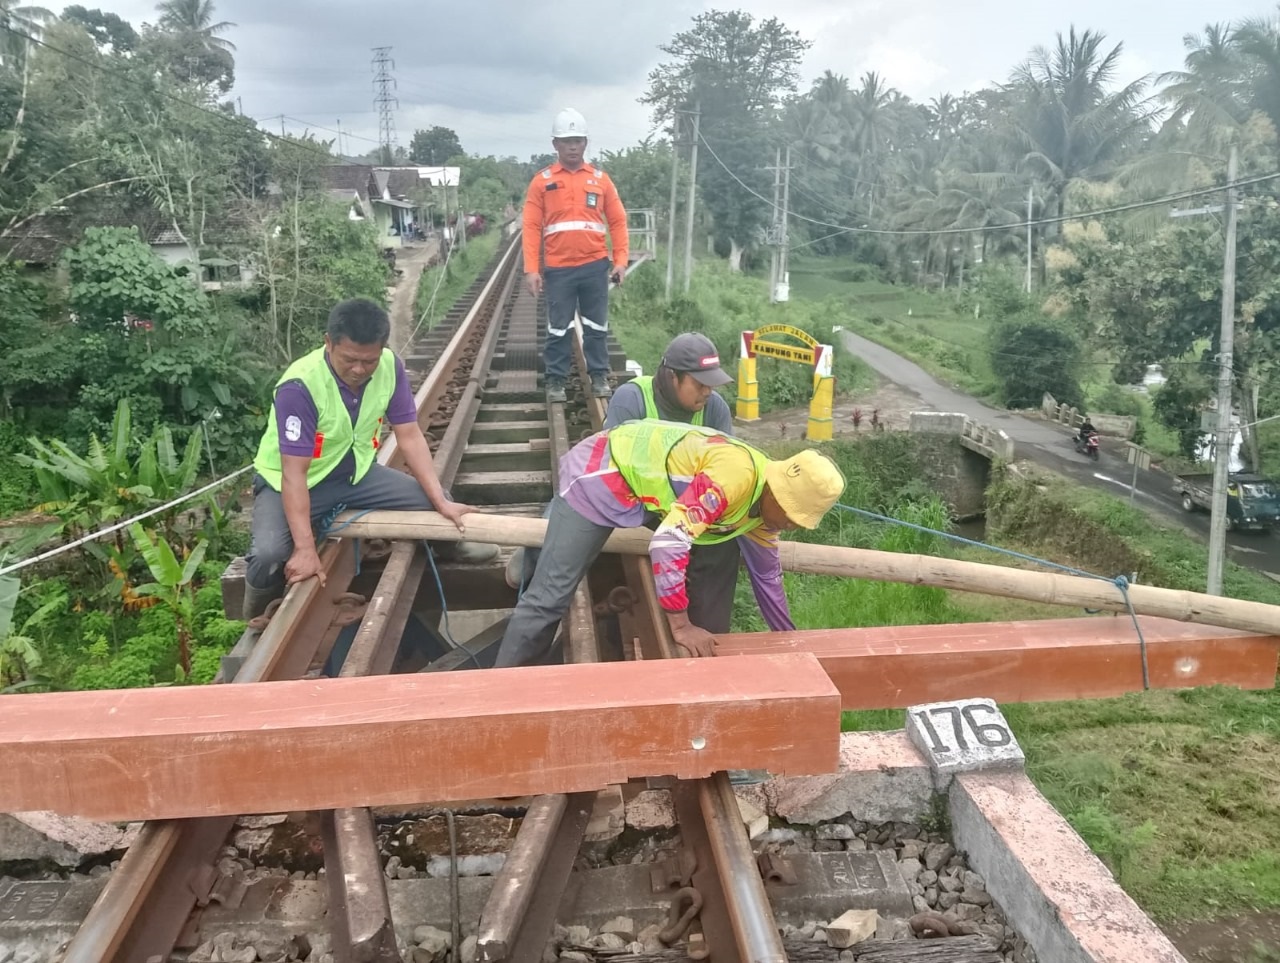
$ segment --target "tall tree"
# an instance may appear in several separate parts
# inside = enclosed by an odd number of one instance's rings
[[[214,86],[223,93],[229,91],[234,82],[234,44],[220,35],[237,25],[227,21],[215,21],[214,0],[164,0],[156,7],[161,15],[156,27],[149,31],[146,38],[153,54],[175,80],[181,83]]]
[[[758,196],[768,190],[768,178],[760,169],[770,159],[759,150],[775,124],[785,95],[797,89],[799,60],[811,44],[773,17],[758,24],[744,11],[713,10],[694,17],[693,26],[659,48],[671,58],[649,74],[649,86],[641,102],[652,107],[655,123],[669,127],[679,111],[700,108],[701,157],[697,176],[702,203],[711,216],[714,233],[729,253],[731,268],[740,270],[743,255],[772,211]]]
[[[64,9],[61,16],[62,21],[77,24],[87,31],[99,48],[109,48],[116,53],[125,54],[132,52],[138,43],[138,34],[131,24],[115,13],[105,12],[97,8],[89,9],[81,5],[72,5]]]
[[[465,153],[455,131],[449,128],[437,125],[425,130],[421,129],[415,130],[409,149],[409,159],[411,163],[420,165],[437,166],[443,165]]]
[[[1060,33],[1053,48],[1035,48],[1028,60],[1016,68],[1007,90],[1012,93],[1011,135],[1023,169],[1041,183],[1048,212],[1060,216],[1064,213],[1067,190],[1074,181],[1110,175],[1150,130],[1151,106],[1142,98],[1146,87],[1145,77],[1116,90],[1112,88],[1123,45],[1104,50],[1105,34],[1087,30],[1078,34],[1073,26],[1065,37]]]

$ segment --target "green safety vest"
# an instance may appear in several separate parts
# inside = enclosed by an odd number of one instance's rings
[[[629,421],[607,432],[611,458],[632,491],[650,511],[665,514],[678,499],[670,482],[668,459],[675,446],[691,433],[719,438],[746,451],[751,457],[755,472],[755,487],[746,504],[731,508],[714,526],[717,531],[705,533],[694,540],[698,544],[715,544],[740,536],[762,524],[762,519],[749,517],[750,510],[760,498],[766,485],[765,468],[768,460],[765,455],[749,445],[709,428],[657,420]]]
[[[662,420],[657,406],[653,388],[653,376],[641,376],[632,379],[631,383],[638,387],[644,399],[646,418],[653,420]],[[699,427],[704,425],[704,409],[693,413],[691,424]]]
[[[381,427],[395,388],[396,368],[394,353],[385,348],[369,382],[365,385],[355,424],[342,398],[336,376],[328,364],[322,347],[302,357],[288,367],[277,383],[276,388],[290,381],[302,381],[317,408],[315,448],[307,473],[307,488],[312,488],[331,473],[352,449],[355,455],[355,470],[351,479],[352,484],[359,482],[373,464],[380,445]],[[274,403],[269,410],[268,424],[254,461],[255,470],[276,492],[282,489],[282,458]]]

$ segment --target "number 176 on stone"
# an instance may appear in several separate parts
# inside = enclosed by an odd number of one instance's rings
[[[952,773],[992,768],[1020,768],[1024,763],[1024,755],[998,706],[991,699],[970,699],[913,706],[907,710],[907,729],[910,739],[926,757],[935,771],[941,773]]]

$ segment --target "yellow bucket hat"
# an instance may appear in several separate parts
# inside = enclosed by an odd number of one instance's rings
[[[788,459],[769,462],[765,468],[765,478],[770,490],[780,506],[794,523],[806,529],[815,529],[825,514],[838,500],[844,491],[846,482],[839,469],[829,457],[811,449],[802,451]]]

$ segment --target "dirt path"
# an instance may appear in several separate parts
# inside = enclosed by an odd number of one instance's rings
[[[398,250],[396,266],[400,273],[391,292],[390,318],[391,322],[391,345],[395,351],[400,351],[413,331],[416,322],[414,307],[420,278],[429,261],[433,258],[438,248],[438,241],[432,239],[427,241],[414,243]]]

